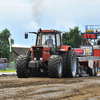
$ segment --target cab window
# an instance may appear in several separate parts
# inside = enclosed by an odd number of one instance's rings
[[[57,46],[58,49],[60,46],[61,41],[60,40],[60,34],[56,34]]]

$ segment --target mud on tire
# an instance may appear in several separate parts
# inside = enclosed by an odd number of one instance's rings
[[[25,55],[21,55],[19,56],[18,57],[16,63],[16,71],[17,69],[16,73],[17,71],[17,76],[20,78],[28,78],[30,73],[30,69],[28,69],[28,64],[29,60],[27,56]]]
[[[48,65],[48,73],[49,77],[53,77],[60,78],[62,77],[63,69],[62,57],[58,55],[53,55],[49,58]]]

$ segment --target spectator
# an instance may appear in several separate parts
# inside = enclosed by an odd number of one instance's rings
[[[84,45],[91,45],[91,44],[87,39],[86,42]]]

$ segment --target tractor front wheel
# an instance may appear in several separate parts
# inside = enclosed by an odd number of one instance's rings
[[[62,77],[63,69],[62,57],[58,55],[53,55],[49,58],[48,65],[48,73],[49,77],[53,77],[60,78]]]
[[[29,60],[27,56],[25,55],[21,55],[19,56],[18,57],[16,63],[16,70],[18,78],[29,78],[30,73],[30,69],[28,69],[28,64]]]

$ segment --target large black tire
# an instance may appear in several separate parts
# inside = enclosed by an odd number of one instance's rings
[[[66,74],[67,72],[67,77],[76,77],[77,69],[77,63],[76,58],[76,54],[74,49],[70,49],[72,50],[68,50],[67,57],[67,67]]]
[[[60,54],[62,58],[63,62],[63,75],[61,76],[66,77],[67,77],[67,52],[63,53]]]
[[[29,60],[27,56],[25,55],[21,55],[19,56],[18,57],[16,63],[16,70],[18,78],[29,78],[30,73],[30,69],[28,69],[28,64]]]
[[[58,55],[53,55],[49,58],[48,65],[48,73],[49,77],[61,78],[62,76],[63,70],[63,66],[62,57]]]

